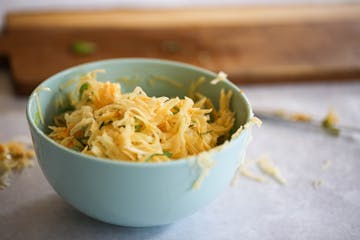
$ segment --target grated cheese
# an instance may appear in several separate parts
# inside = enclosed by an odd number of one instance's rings
[[[227,74],[221,71],[220,71],[216,77],[216,78],[211,81],[210,83],[214,85],[218,84],[220,81],[225,81],[227,78]]]
[[[255,125],[259,128],[261,127],[262,123],[262,122],[259,118],[255,117],[251,117],[253,118],[250,118],[248,122],[244,125],[244,128],[250,128],[254,125]]]
[[[230,102],[233,92],[221,90],[218,111],[214,108],[210,100],[202,95],[195,103],[193,99],[186,97],[182,99],[177,97],[170,99],[166,97],[149,97],[139,86],[129,93],[121,93],[121,84],[96,81],[97,70],[80,77],[77,87],[70,97],[70,101],[75,110],[67,112],[56,118],[55,126],[50,126],[51,132],[49,136],[60,144],[85,154],[117,160],[123,160],[141,162],[158,162],[181,158],[207,151],[221,144],[220,139],[228,139],[228,135],[234,124],[235,119],[234,114],[230,109]],[[200,78],[191,89],[195,91],[198,86],[202,84],[205,78]]]
[[[209,152],[203,152],[205,153],[201,153],[197,158],[197,161],[196,161],[198,165],[201,169],[201,173],[193,185],[193,189],[197,190],[200,189],[201,186],[205,178],[207,177],[214,165],[214,163],[213,158],[212,160]]]
[[[339,118],[333,109],[330,109],[328,113],[324,119],[322,121],[322,125],[323,129],[327,131],[328,133],[332,135],[337,136],[340,134],[340,130],[336,125],[338,124],[339,120]]]
[[[192,99],[196,99],[196,95],[198,87],[199,87],[204,84],[205,80],[206,80],[204,76],[202,76],[198,78],[197,81],[192,82],[189,88],[188,92],[188,96]]]
[[[32,167],[32,162],[31,160],[34,156],[34,152],[26,148],[24,144],[16,142],[10,142],[6,144],[0,144],[0,189],[4,189],[5,187],[9,186],[9,179],[10,175],[14,172],[19,172],[28,167]]]
[[[176,81],[175,80],[165,76],[158,75],[154,75],[152,76],[151,77],[148,82],[151,86],[155,86],[154,85],[156,81],[161,81],[169,84],[177,88],[182,88],[183,86],[184,85]]]
[[[249,170],[245,165],[244,165],[239,168],[239,174],[241,174],[243,176],[255,181],[259,182],[263,182],[267,181],[261,176],[257,175]]]
[[[42,91],[46,91],[51,92],[51,89],[47,87],[39,86],[41,87],[39,87],[35,90],[33,94],[34,94],[37,107],[38,112],[37,113],[37,117],[38,115],[41,124],[44,124],[44,120],[41,108],[39,97],[39,93]]]
[[[268,175],[277,181],[282,184],[286,184],[287,182],[285,178],[282,175],[280,171],[268,157],[264,156],[262,156],[257,160],[257,164],[261,171],[266,174]]]
[[[283,119],[292,121],[301,122],[309,122],[312,120],[312,116],[308,114],[304,113],[290,113],[280,109],[274,112],[274,115]]]

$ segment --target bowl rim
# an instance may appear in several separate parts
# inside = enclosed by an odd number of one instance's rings
[[[113,58],[96,61],[88,62],[71,67],[52,75],[40,83],[31,93],[28,98],[26,106],[26,116],[29,126],[42,138],[53,146],[82,159],[89,161],[89,160],[106,164],[122,165],[136,167],[158,167],[173,166],[181,164],[188,164],[189,161],[193,160],[203,153],[219,152],[223,147],[229,147],[235,143],[235,140],[245,133],[242,132],[236,136],[236,138],[228,140],[227,143],[217,146],[207,151],[204,151],[196,155],[192,155],[188,157],[179,159],[173,161],[159,162],[154,163],[152,162],[134,162],[123,160],[117,160],[87,155],[81,153],[67,148],[51,139],[42,131],[36,125],[33,118],[31,116],[30,109],[30,105],[34,100],[34,94],[38,88],[42,86],[45,82],[50,82],[54,79],[72,72],[82,67],[101,64],[105,64],[113,62],[120,62],[124,61],[129,62],[136,62],[140,61],[144,62],[164,64],[186,68],[205,73],[216,77],[217,74],[209,70],[196,66],[190,64],[177,61],[152,58]],[[244,99],[247,106],[248,114],[247,123],[254,115],[250,102],[243,92],[234,84],[228,80],[224,82],[232,88],[236,89],[238,94]]]

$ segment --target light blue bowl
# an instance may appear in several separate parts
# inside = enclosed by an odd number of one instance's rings
[[[87,156],[66,148],[53,141],[45,134],[49,132],[47,126],[52,122],[53,116],[61,110],[56,108],[54,104],[55,99],[65,93],[60,89],[62,84],[70,79],[96,69],[105,69],[107,74],[98,74],[98,80],[120,81],[123,90],[130,91],[136,86],[141,86],[149,95],[160,96],[186,96],[191,83],[203,75],[207,80],[198,90],[205,95],[211,98],[217,107],[221,88],[230,89],[234,92],[231,104],[232,109],[236,114],[236,121],[234,131],[247,122],[252,115],[252,110],[245,96],[230,81],[223,81],[213,86],[209,82],[217,75],[209,71],[189,65],[177,62],[152,59],[114,59],[80,65],[61,72],[44,81],[39,87],[49,87],[52,92],[39,92],[40,107],[45,119],[45,126],[36,124],[38,111],[34,92],[30,97],[27,106],[27,117],[38,161],[43,172],[49,182],[54,189],[64,200],[77,209],[87,215],[102,221],[123,226],[134,226],[138,227],[168,224],[193,213],[213,200],[230,182],[245,152],[248,138],[250,134],[249,129],[243,130],[240,135],[221,147],[217,147],[209,152],[211,159],[216,163],[197,191],[192,186],[204,170],[198,166],[197,156],[164,163],[134,163],[123,161],[115,161]],[[168,77],[183,85],[179,88],[166,81],[158,81],[148,82],[155,76]],[[129,81],[120,77],[129,77]]]

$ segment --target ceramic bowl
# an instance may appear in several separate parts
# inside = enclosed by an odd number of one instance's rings
[[[252,112],[249,102],[240,90],[229,81],[222,81],[215,85],[210,84],[211,80],[215,78],[216,74],[200,68],[179,62],[151,59],[113,59],[80,65],[63,71],[42,82],[29,98],[27,108],[27,117],[38,162],[46,178],[56,192],[68,203],[86,215],[105,222],[125,226],[141,227],[167,224],[192,214],[216,198],[229,184],[245,152],[250,133],[250,129],[245,129],[223,145],[205,153],[214,164],[198,189],[194,189],[193,185],[205,171],[198,163],[199,155],[162,163],[135,163],[98,158],[85,155],[64,147],[54,141],[47,136],[49,130],[47,126],[52,123],[53,116],[63,110],[56,107],[56,99],[66,94],[62,87],[68,80],[79,76],[95,69],[106,69],[106,74],[98,74],[98,80],[105,81],[120,82],[123,91],[131,91],[137,86],[141,86],[149,96],[155,96],[182,97],[187,95],[191,82],[202,76],[206,78],[205,83],[199,87],[198,91],[211,98],[217,107],[221,88],[234,91],[231,103],[231,107],[236,116],[234,132],[250,120]],[[38,122],[39,108],[45,119],[44,124]],[[174,82],[149,79],[159,78],[168,78],[178,83],[174,87]],[[51,88],[50,92],[38,90],[44,87]],[[38,94],[40,104],[35,103]]]

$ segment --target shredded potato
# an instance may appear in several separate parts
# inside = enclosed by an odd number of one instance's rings
[[[4,189],[5,187],[9,186],[9,176],[14,172],[20,172],[24,169],[32,166],[32,160],[31,160],[34,156],[33,150],[27,149],[25,145],[21,143],[17,142],[10,142],[8,143],[0,143],[0,189]]]
[[[66,112],[55,118],[53,126],[48,126],[51,130],[50,137],[57,142],[67,147],[89,155],[117,160],[124,160],[136,162],[162,162],[198,154],[222,144],[229,136],[229,132],[233,127],[235,119],[234,114],[230,109],[231,91],[221,90],[219,105],[219,110],[215,109],[210,99],[203,96],[194,97],[196,101],[187,97],[183,98],[153,97],[148,96],[139,86],[129,93],[122,93],[120,83],[101,82],[96,80],[96,73],[102,70],[96,70],[81,77],[73,95],[72,93],[70,101],[74,110]]]

